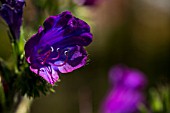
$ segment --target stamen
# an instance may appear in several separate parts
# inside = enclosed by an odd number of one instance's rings
[[[53,60],[57,60],[60,56],[59,52],[58,55],[54,58],[50,59]]]
[[[58,53],[58,55],[54,58],[50,59],[53,60],[57,60],[60,56],[59,48],[56,49],[56,50]]]
[[[69,51],[65,51],[64,53],[67,57],[68,52]]]
[[[61,48],[57,48],[56,51],[59,52],[59,49]]]
[[[59,64],[54,64],[50,63],[50,65],[57,66],[58,67],[62,66],[66,64],[68,60],[68,51],[65,51],[64,53],[66,57],[65,61],[63,62],[65,63]]]
[[[52,51],[50,50],[46,53],[45,52],[46,57],[42,60],[44,61],[40,63],[43,65],[44,65],[47,59],[50,55]]]
[[[54,50],[54,49],[51,45],[51,52],[55,51]]]
[[[44,65],[46,61],[49,57],[52,51],[53,53],[54,49],[52,46],[50,48],[52,49],[50,50],[45,53],[43,53],[45,54],[37,58],[39,60],[41,60],[41,64]],[[56,60],[60,57],[59,48],[58,48],[55,50],[59,53],[58,54],[55,58],[51,58],[51,60]],[[43,58],[42,60],[42,56],[45,56],[44,60]]]

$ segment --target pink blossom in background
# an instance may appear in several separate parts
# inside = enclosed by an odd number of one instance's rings
[[[139,70],[126,67],[121,65],[116,65],[118,66],[113,67],[110,72],[109,75],[109,79],[111,84],[111,88],[105,98],[102,104],[101,109],[101,113],[139,113],[138,108],[140,104],[144,102],[144,96],[142,92],[147,82],[146,81],[145,75],[141,72]]]

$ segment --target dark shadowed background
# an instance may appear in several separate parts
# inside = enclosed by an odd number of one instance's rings
[[[23,28],[26,35],[25,39],[29,38],[36,32],[38,28],[48,16],[57,14],[66,10],[70,10],[77,17],[84,20],[91,25],[91,29],[94,36],[92,44],[86,48],[89,55],[89,60],[86,66],[71,73],[61,75],[61,81],[55,89],[55,93],[40,97],[35,99],[30,110],[31,113],[97,113],[100,107],[101,102],[106,94],[109,87],[108,82],[108,71],[113,65],[121,63],[139,69],[145,73],[148,79],[148,88],[151,87],[167,84],[170,79],[170,4],[170,0],[102,0],[93,6],[79,6],[71,0],[27,0],[24,12]],[[12,52],[6,48],[10,48],[10,44],[5,31],[7,30],[7,26],[1,18],[0,20],[0,56],[7,60],[11,53]]]

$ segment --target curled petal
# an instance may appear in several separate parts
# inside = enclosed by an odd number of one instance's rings
[[[27,42],[25,45],[25,55],[27,59],[29,57],[35,54],[33,54],[35,48],[38,43],[40,39],[40,35],[42,35],[40,33],[42,32],[43,28],[41,25],[38,30],[38,33],[34,34]]]
[[[64,12],[58,15],[49,17],[44,23],[44,29],[42,34],[41,39],[38,46],[41,47],[43,47],[48,44],[51,45],[55,45],[59,47],[60,48],[67,46],[77,45],[82,46],[86,46],[90,44],[92,40],[92,35],[90,32],[90,28],[88,24],[81,20],[71,15],[71,12],[67,11]]]
[[[49,83],[53,85],[54,85],[55,82],[59,80],[59,77],[57,71],[56,71],[52,68],[46,67],[38,69],[35,69],[30,66],[30,70],[34,72],[36,74],[40,74],[38,75],[44,78],[42,79],[44,79]]]
[[[54,68],[56,65],[56,67],[61,73],[65,73],[72,72],[72,71],[77,69],[85,65],[87,60],[87,54],[83,47],[77,46],[75,47],[73,47],[72,50],[69,51],[69,56],[67,57],[69,57],[67,61],[62,60],[58,60],[55,62],[54,63]],[[63,63],[66,62],[65,64]],[[65,65],[62,65],[63,64]],[[60,65],[62,66],[59,66]]]
[[[74,17],[72,16],[71,12],[67,11],[64,11],[66,12],[62,12],[61,14],[55,16],[51,16],[45,20],[44,24],[43,24],[45,28],[45,30],[49,30],[53,28],[58,28],[58,29],[66,27],[70,19]]]

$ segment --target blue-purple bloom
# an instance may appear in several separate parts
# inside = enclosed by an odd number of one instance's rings
[[[72,71],[85,65],[87,60],[87,53],[85,49],[84,50],[84,46],[88,46],[92,41],[92,35],[90,32],[90,28],[88,24],[82,20],[79,19],[73,16],[70,11],[66,11],[54,16],[51,16],[45,20],[44,25],[43,23],[44,28],[40,25],[38,32],[31,37],[27,42],[25,45],[25,54],[27,62],[30,64],[30,70],[39,75],[45,79],[48,82],[53,85],[59,78],[58,74],[63,73],[65,73],[72,72]]]
[[[109,74],[109,79],[111,83],[111,88],[103,103],[102,102],[102,107],[101,109],[102,113],[139,113],[139,112],[138,108],[140,104],[144,102],[144,97],[142,93],[143,90],[145,85],[146,85],[146,79],[143,73],[138,70],[130,68],[123,66],[119,65],[112,68]]]
[[[23,0],[0,0],[2,4],[0,10],[0,16],[5,20],[8,25],[12,35],[14,38],[15,39],[19,39],[20,35],[20,29],[22,22],[23,10],[24,4],[25,6],[25,1]]]

